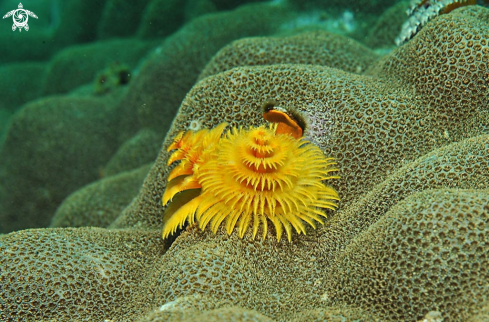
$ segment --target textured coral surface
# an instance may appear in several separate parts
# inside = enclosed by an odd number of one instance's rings
[[[0,291],[0,321],[39,321],[44,319],[59,318],[63,320],[103,320],[104,318],[118,320],[125,318],[129,308],[143,293],[140,288],[141,281],[147,273],[146,269],[158,256],[162,249],[158,233],[146,231],[110,231],[96,228],[82,228],[78,229],[56,229],[26,230],[2,237],[0,244],[0,280],[2,287]]]
[[[116,134],[121,130],[118,118],[112,104],[116,100],[112,95],[101,98],[83,97],[49,97],[28,103],[24,108],[13,116],[0,155],[1,170],[0,175],[0,231],[5,232],[30,227],[45,227],[57,206],[68,194],[98,178],[101,169],[115,151],[119,139]],[[24,216],[17,216],[20,212]]]
[[[241,306],[253,308],[274,318],[285,319],[289,316],[288,307],[296,307],[298,311],[319,307],[347,305],[391,321],[421,319],[430,311],[440,311],[446,321],[462,321],[475,312],[487,293],[486,279],[477,266],[486,264],[487,244],[484,236],[489,212],[486,198],[489,175],[489,138],[487,134],[487,81],[484,77],[488,74],[487,27],[479,28],[483,17],[488,17],[487,9],[467,8],[443,17],[428,26],[414,40],[370,66],[369,76],[356,75],[327,67],[300,65],[283,65],[281,55],[277,54],[277,65],[235,68],[206,78],[193,87],[183,102],[168,138],[188,126],[192,119],[203,118],[204,126],[212,127],[224,120],[234,125],[246,123],[261,124],[260,103],[272,99],[280,105],[294,107],[303,112],[314,126],[306,134],[328,154],[337,157],[342,177],[338,186],[343,202],[340,212],[316,233],[295,239],[293,245],[275,245],[269,238],[262,244],[221,237],[217,240],[194,229],[182,235],[165,255],[173,259],[161,267],[162,297],[169,301],[198,292],[226,299]],[[464,262],[456,256],[439,260],[401,261],[403,255],[412,259],[427,253],[443,256],[432,239],[432,223],[458,212],[472,217],[475,224],[460,231],[439,223],[436,234],[456,233],[447,241],[438,236],[444,251],[464,253],[465,241],[475,234],[481,254],[467,252],[466,274],[456,270],[444,272],[447,281],[459,284],[445,286],[444,281],[429,274],[429,270],[442,270],[441,260],[463,267]],[[162,152],[137,199],[119,219],[118,224],[123,226],[145,221],[148,226],[158,225],[159,197],[154,191],[162,191],[165,183],[156,175],[169,172],[164,165],[167,154]],[[389,225],[396,208],[409,217],[408,209],[427,213],[404,232]],[[228,287],[240,287],[224,292],[213,286],[220,271],[238,280]],[[392,255],[383,257],[386,251],[374,243],[378,234],[390,234],[389,241],[381,244],[399,251],[398,259]],[[443,49],[457,45],[456,60],[442,59]],[[449,202],[449,194],[455,204],[436,216],[432,206]],[[367,265],[383,265],[384,258],[390,259],[385,271]],[[252,281],[240,283],[237,278],[246,278],[249,271],[254,272]],[[241,296],[252,284],[254,297]],[[447,38],[443,41],[427,41],[434,36]],[[200,237],[195,241],[187,241],[192,235]],[[414,271],[420,276],[408,280]],[[422,242],[423,233],[430,243]],[[376,280],[368,274],[379,274]],[[225,61],[234,60],[228,54]],[[439,77],[431,76],[435,69]],[[357,261],[349,260],[349,253]],[[163,276],[173,276],[168,281]],[[360,290],[366,294],[358,297]]]
[[[489,231],[489,190],[464,190],[436,189],[414,194],[394,206],[380,219],[354,238],[350,244],[337,259],[324,278],[328,282],[323,296],[327,302],[356,304],[391,320],[413,320],[419,317],[420,312],[428,312],[434,309],[444,314],[446,320],[465,320],[472,309],[482,302],[487,296],[487,281],[489,277],[489,255],[487,251],[487,238]]]
[[[56,211],[50,223],[50,227],[81,227],[85,226],[106,227],[111,224],[121,211],[130,203],[132,199],[138,192],[140,187],[150,168],[150,163],[135,170],[128,171],[99,180],[84,187],[78,190],[66,198]]]
[[[331,66],[346,71],[357,73],[363,72],[378,56],[369,49],[357,42],[342,36],[322,31],[303,33],[297,36],[285,37],[258,37],[239,39],[221,49],[206,66],[200,75],[199,79],[240,66],[248,66],[278,64],[302,64]]]
[[[474,6],[459,9],[430,21],[411,41],[375,61],[376,55],[344,39],[313,33],[288,37],[243,39],[230,44],[212,58],[201,78],[185,96],[157,158],[134,199],[107,228],[64,228],[17,231],[0,237],[0,321],[50,320],[143,321],[421,321],[430,311],[448,321],[480,321],[487,317],[489,250],[489,43],[489,10]],[[189,225],[173,240],[160,240],[164,208],[161,201],[169,173],[167,148],[177,132],[197,126],[211,128],[224,121],[234,126],[264,124],[260,106],[268,101],[296,109],[305,115],[310,128],[304,134],[326,154],[337,158],[341,177],[334,186],[342,198],[337,212],[315,230],[308,230],[306,235],[294,235],[291,242],[269,234],[265,240],[252,240],[250,229],[241,240],[236,233],[229,235],[221,227],[216,234]],[[145,90],[143,85],[163,74],[162,83],[172,79],[164,70],[179,54],[178,48],[159,62],[157,53],[148,59],[120,105],[133,104],[135,96],[162,102],[165,98],[153,96],[159,82]],[[103,184],[86,187],[63,208],[89,212],[113,197],[98,196]],[[116,160],[128,155],[131,164],[137,165],[137,151],[152,151],[153,135],[140,136],[120,150]],[[220,46],[215,45],[190,64],[192,81],[196,79],[204,64]],[[152,121],[143,112],[142,121],[154,128],[165,112],[161,110]],[[349,52],[352,56],[320,61],[318,57],[328,58],[328,52]],[[186,80],[169,105],[190,88],[191,80]],[[309,43],[312,53],[295,50],[300,42]],[[114,161],[114,172],[127,170],[122,161]],[[331,37],[330,47],[320,45],[320,37]],[[114,188],[127,173],[109,180]],[[256,47],[264,50],[262,62],[257,58]],[[185,44],[175,37],[166,43]],[[171,86],[167,83],[161,93],[169,93]],[[178,82],[185,77],[179,70]],[[144,152],[144,161],[152,154]],[[352,62],[361,68],[345,65]],[[234,39],[234,30],[227,39]]]

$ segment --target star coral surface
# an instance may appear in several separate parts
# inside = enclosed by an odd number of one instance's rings
[[[211,37],[199,39],[197,51],[190,51],[196,38],[180,33],[189,45],[173,52],[171,63],[158,57],[150,60],[128,86],[132,93],[141,92],[141,96],[181,102],[181,106],[158,156],[137,195],[108,229],[46,229],[22,231],[0,236],[0,321],[87,321],[202,321],[206,320],[267,321],[421,321],[436,312],[446,322],[480,322],[488,317],[489,215],[489,90],[489,10],[479,6],[465,6],[429,21],[415,37],[374,62],[368,52],[362,60],[360,51],[352,63],[361,67],[344,70],[345,62],[313,60],[329,49],[348,47],[348,38],[334,44],[319,41],[302,52],[295,46],[284,48],[308,37],[297,34],[295,39],[258,38],[234,43],[233,48],[244,47],[240,52],[227,49],[224,61],[213,61],[212,72],[188,90],[201,69],[187,57],[200,54],[204,42],[218,49]],[[293,243],[273,238],[240,238],[238,233],[227,234],[223,228],[216,234],[192,224],[175,239],[161,240],[163,220],[161,198],[172,169],[167,163],[171,154],[167,150],[178,133],[188,129],[192,121],[201,120],[203,128],[214,128],[225,120],[231,128],[264,126],[261,105],[269,100],[303,113],[310,127],[304,133],[322,152],[338,161],[341,177],[333,182],[343,198],[336,212],[315,229],[293,236]],[[65,133],[41,141],[22,135],[24,126],[15,126],[8,135],[13,142],[27,142],[50,158],[57,150],[45,148]],[[149,107],[146,115],[153,117],[157,108],[163,115],[167,108],[148,100],[131,97],[121,99],[121,104],[144,101]],[[187,80],[176,97],[171,97],[176,68],[180,79]],[[89,199],[83,199],[87,215],[98,216]],[[255,60],[259,52],[253,48],[266,48],[266,60]],[[39,107],[32,122],[51,111]],[[199,189],[183,190],[176,194],[168,207],[175,203],[178,194]],[[207,54],[199,56],[199,63],[211,57]],[[168,48],[175,49],[174,42],[167,41]],[[73,116],[67,124],[79,124]],[[191,70],[192,77],[188,77],[184,66]],[[68,158],[66,165],[79,164]],[[161,124],[161,118],[154,117],[155,124]],[[96,146],[97,142],[89,141],[86,146]],[[11,152],[20,150],[14,143]],[[252,228],[244,235],[252,237]],[[243,52],[249,59],[241,61]]]

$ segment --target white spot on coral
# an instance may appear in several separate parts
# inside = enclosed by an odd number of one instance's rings
[[[177,300],[166,303],[159,308],[159,310],[160,312],[165,311],[173,311],[178,310],[176,306],[177,306]]]
[[[194,303],[201,299],[202,296],[199,294],[194,295],[181,297],[178,298],[173,301],[163,304],[158,310],[161,312],[166,311],[170,312],[181,311],[185,310],[190,309],[194,307]]]
[[[447,129],[445,129],[443,133],[443,137],[448,140],[449,139],[450,139],[449,133]]]
[[[422,320],[418,321],[419,322],[443,322],[443,318],[440,312],[436,311],[429,311]]]
[[[203,124],[203,118],[198,118],[200,119],[195,119],[191,120],[189,125],[188,129],[193,131],[197,131],[201,129]]]
[[[321,297],[320,299],[323,301],[328,301],[329,299],[329,297],[328,293],[324,293]]]
[[[309,104],[307,108],[306,122],[307,124],[305,136],[308,140],[322,148],[326,140],[331,139],[334,130],[334,126],[333,117],[331,112],[331,108],[328,103],[318,101]]]

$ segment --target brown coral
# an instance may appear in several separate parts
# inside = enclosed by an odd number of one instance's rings
[[[267,313],[276,318],[285,318],[288,314],[286,307],[304,308],[321,306],[335,298],[326,296],[332,274],[342,275],[334,267],[336,259],[344,255],[345,247],[378,221],[396,204],[415,192],[430,188],[487,189],[488,175],[487,166],[488,150],[487,141],[488,117],[485,108],[488,97],[483,77],[469,78],[467,86],[463,82],[466,72],[472,69],[481,76],[488,72],[483,46],[476,46],[475,39],[481,44],[488,28],[479,28],[488,10],[475,7],[459,10],[428,25],[418,37],[384,58],[370,69],[370,76],[354,75],[325,67],[297,65],[274,65],[236,68],[205,78],[192,89],[183,103],[170,136],[185,128],[192,119],[203,117],[204,126],[210,127],[224,120],[236,126],[245,121],[257,125],[261,124],[260,105],[266,101],[276,101],[279,105],[295,107],[317,124],[311,134],[324,152],[338,158],[344,180],[340,180],[339,192],[348,198],[337,215],[314,235],[300,237],[290,250],[281,245],[262,245],[201,233],[194,229],[188,230],[177,240],[167,256],[177,262],[166,261],[161,267],[159,292],[169,301],[193,292],[204,294],[218,294],[237,304]],[[367,284],[365,301],[357,301],[350,291],[338,300],[387,319],[421,318],[435,307],[415,312],[399,303],[394,313],[390,308],[370,305],[377,300],[375,285]],[[229,258],[234,262],[228,267],[233,272],[252,270],[255,274],[251,283],[231,283],[226,279],[220,282],[213,277],[212,272],[223,272]],[[148,210],[147,203],[137,202],[127,209],[120,223],[145,220]],[[228,296],[217,287],[205,288],[207,282],[238,289],[253,287],[253,294],[259,294],[254,299]],[[456,34],[473,40],[472,45],[465,41],[456,61],[443,60],[442,54],[445,45],[455,47]],[[460,301],[451,302],[454,310],[466,306],[468,311],[448,317],[443,311],[443,316],[453,321],[459,321],[475,305],[460,295]],[[459,92],[445,90],[448,77],[461,84],[461,90],[468,86],[464,99],[457,100]],[[146,195],[165,189],[160,180],[150,173]],[[359,270],[349,275],[352,289],[362,288],[353,281],[367,279]],[[403,280],[385,279],[387,293],[398,288]],[[162,153],[153,171],[168,173],[162,166],[168,156]],[[449,38],[445,41],[428,42],[422,33]],[[182,280],[178,278],[182,266],[195,269]],[[375,249],[363,255],[359,245],[356,249],[360,256],[376,256]],[[212,258],[203,260],[212,249],[219,249]],[[432,292],[445,292],[438,284],[431,287]],[[432,55],[430,60],[418,59],[423,52]],[[341,281],[334,285],[334,292],[341,292]],[[408,294],[410,300],[422,307],[418,299]],[[214,266],[214,261],[222,262],[224,269]],[[153,216],[158,216],[157,206],[152,207]],[[475,190],[472,194],[477,198],[482,192]],[[459,279],[466,288],[469,280]],[[324,131],[321,137],[314,134],[318,130]],[[439,72],[438,78],[429,74]],[[145,216],[140,209],[144,204]],[[388,230],[393,237],[394,230]],[[392,268],[399,262],[392,262]]]
[[[98,245],[117,266],[121,258],[132,265],[143,259],[140,270],[119,271],[121,281],[135,286],[128,294],[114,294],[113,303],[123,305],[84,313],[82,319],[96,319],[144,316],[185,301],[209,315],[225,311],[225,303],[232,303],[234,313],[249,310],[251,316],[262,314],[277,320],[299,319],[299,313],[318,319],[336,311],[341,318],[362,316],[365,320],[418,321],[432,311],[438,311],[446,321],[470,321],[485,314],[476,310],[487,304],[487,249],[489,126],[487,79],[488,69],[487,35],[489,14],[486,9],[474,6],[459,9],[430,23],[411,41],[383,58],[371,68],[368,75],[356,75],[332,68],[309,65],[275,65],[272,58],[267,66],[238,66],[203,79],[188,93],[164,145],[169,146],[173,135],[187,128],[193,120],[202,120],[203,127],[210,128],[224,121],[234,125],[262,125],[260,104],[274,100],[280,105],[295,108],[306,114],[312,126],[306,136],[312,137],[324,153],[340,158],[343,177],[337,190],[348,199],[325,225],[295,238],[293,243],[271,239],[246,241],[221,229],[215,234],[189,226],[169,247],[149,242],[142,230],[107,231],[94,237],[85,230],[69,230],[17,232],[0,238],[1,247],[25,246],[24,263],[35,263],[37,246],[50,251],[55,244],[66,250],[72,241],[86,254],[90,244]],[[145,181],[139,195],[112,226],[161,230],[161,198],[170,169],[166,165],[169,154],[163,149]],[[10,260],[11,252],[1,252],[1,275],[10,278],[18,267]],[[67,311],[79,308],[72,302],[86,299],[84,288],[73,283]],[[35,280],[27,279],[8,296],[22,298],[24,290],[37,287]],[[42,257],[55,263],[68,263],[79,256],[70,250],[64,258]],[[18,308],[15,300],[5,303],[2,295],[0,305]],[[44,306],[36,314],[54,318]],[[53,294],[45,294],[44,303],[53,303]],[[93,279],[92,284],[103,289],[102,279]],[[72,317],[62,312],[56,318],[68,320]],[[76,281],[83,285],[84,274]]]
[[[448,15],[441,16],[435,21],[424,28],[414,39],[373,65],[367,73],[374,76],[396,82],[402,87],[409,88],[422,102],[426,114],[439,115],[437,124],[450,123],[450,127],[445,126],[449,140],[454,141],[472,136],[472,132],[464,130],[467,126],[478,125],[471,122],[482,124],[484,117],[480,114],[488,112],[489,100],[488,92],[489,84],[488,68],[489,54],[489,40],[488,10],[477,6],[469,6],[457,10]]]
[[[489,137],[485,135],[441,148],[403,167],[362,199],[343,209],[327,223],[325,228],[307,238],[300,238],[290,247],[269,243],[242,243],[237,237],[229,239],[207,233],[198,233],[197,229],[190,230],[177,240],[176,245],[165,256],[173,261],[163,260],[156,278],[160,281],[158,297],[170,301],[196,292],[205,296],[216,296],[238,305],[246,306],[257,309],[279,319],[289,317],[288,307],[294,305],[302,309],[334,304],[341,305],[349,304],[353,312],[357,306],[369,314],[380,316],[390,321],[404,320],[403,315],[409,312],[419,319],[434,308],[404,311],[400,302],[396,311],[389,306],[381,305],[372,306],[370,301],[376,301],[375,291],[381,293],[374,282],[368,282],[373,271],[361,268],[373,262],[368,256],[381,256],[384,252],[377,252],[376,244],[372,245],[369,252],[362,252],[371,241],[366,237],[359,242],[355,240],[368,233],[380,243],[388,237],[395,240],[391,243],[385,243],[384,247],[402,246],[411,239],[424,238],[419,229],[429,229],[430,223],[416,224],[417,217],[410,213],[405,215],[412,222],[404,227],[412,236],[397,228],[393,228],[385,232],[379,228],[372,228],[379,221],[391,223],[383,217],[393,208],[406,211],[404,204],[418,199],[408,197],[417,191],[435,189],[430,198],[434,203],[445,200],[437,197],[447,195],[444,187],[454,188],[453,195],[477,196],[481,198],[487,195],[489,172]],[[349,275],[348,284],[342,282],[343,270],[349,270],[335,265],[337,259],[345,256],[345,247],[354,242],[356,248],[349,253],[367,257],[351,265],[359,268]],[[462,316],[456,313],[462,307],[472,310],[473,304],[460,294],[459,301],[452,302],[453,310],[443,316],[452,318],[447,321],[460,321]],[[397,277],[387,275],[382,278],[384,288],[395,290],[399,287]],[[392,270],[407,271],[402,261],[392,261],[389,266]],[[484,209],[484,202],[478,202],[480,216],[478,223],[489,214],[489,210]],[[434,293],[444,292],[443,284],[434,284],[429,289]],[[459,278],[459,274],[455,272],[451,279],[458,279],[462,287],[469,287],[468,281]],[[253,280],[253,284],[238,281],[234,283],[228,279],[238,277]],[[453,202],[455,209],[466,209],[467,204],[463,200],[457,205]],[[426,251],[437,252],[431,242],[423,246]],[[366,295],[357,300],[354,294],[363,288]],[[486,228],[478,224],[475,229],[483,235]],[[471,283],[483,283],[484,278],[474,277]],[[424,307],[417,302],[420,298],[411,297],[414,306]],[[243,296],[249,292],[255,294],[253,299]],[[451,239],[463,238],[458,231]],[[428,284],[429,278],[420,277],[420,281]],[[441,226],[438,231],[447,234],[448,230]],[[428,272],[432,266],[425,262],[424,267]],[[441,216],[449,216],[449,212],[441,211]],[[487,190],[457,190],[470,188]],[[466,297],[473,298],[472,293],[468,292]],[[466,178],[467,171],[471,173],[470,179]],[[295,276],[289,280],[283,276]],[[432,218],[428,212],[425,219]],[[428,203],[418,201],[421,206]],[[333,286],[330,281],[338,281]],[[301,294],[299,299],[293,294]],[[379,233],[385,238],[376,237]],[[444,180],[448,174],[451,179]],[[271,298],[270,293],[278,295]],[[451,245],[456,246],[456,240]]]
[[[298,35],[283,37],[263,37],[245,38],[234,41],[224,47],[213,57],[200,74],[199,79],[201,79],[238,66],[254,66],[276,64],[300,64],[328,66],[354,73],[361,73],[379,57],[367,47],[349,38],[324,31],[305,32]]]
[[[486,282],[489,277],[489,258],[487,252],[487,241],[489,213],[489,190],[441,190],[428,190],[411,196],[391,208],[381,219],[355,238],[345,251],[337,258],[337,262],[325,277],[328,281],[324,296],[329,303],[345,303],[359,305],[385,318],[395,321],[418,320],[430,311],[440,311],[447,321],[465,320],[487,292]]]
[[[159,233],[143,231],[123,231],[113,232],[102,229],[88,228],[79,229],[56,229],[26,230],[0,237],[0,321],[38,321],[56,318],[60,321],[91,320],[103,320],[109,317],[115,320],[123,320],[135,312],[130,303],[143,294],[139,289],[140,280],[145,274],[148,265],[157,258],[161,250],[161,241],[157,237]]]
[[[51,220],[50,227],[108,227],[118,215],[137,194],[142,183],[146,175],[150,168],[151,164],[148,164],[137,169],[125,172],[96,181],[78,190],[69,196],[63,201],[54,214]]]

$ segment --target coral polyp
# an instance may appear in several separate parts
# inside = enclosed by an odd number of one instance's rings
[[[275,230],[278,242],[285,231],[290,242],[293,228],[298,234],[306,234],[305,222],[316,229],[316,222],[323,223],[322,218],[327,216],[323,209],[336,209],[339,198],[337,192],[331,187],[322,182],[339,177],[331,173],[338,171],[333,159],[325,157],[320,149],[303,138],[296,139],[291,134],[277,134],[277,124],[250,129],[234,128],[216,143],[201,152],[197,167],[193,166],[193,173],[184,179],[196,183],[192,187],[201,189],[197,195],[174,211],[164,220],[163,237],[165,238],[176,231],[177,227],[182,227],[186,220],[190,223],[197,221],[203,231],[208,225],[214,234],[223,223],[229,236],[237,226],[238,237],[242,238],[251,226],[253,240],[261,227],[263,240],[266,236],[271,222]],[[163,199],[164,204],[179,191],[186,189],[184,185],[173,185],[171,181],[179,179],[172,175]],[[173,154],[181,154],[180,149]]]

